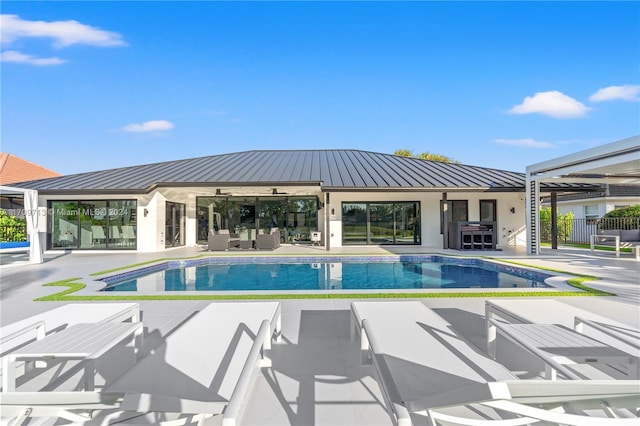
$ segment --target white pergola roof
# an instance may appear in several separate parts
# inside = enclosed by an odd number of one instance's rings
[[[611,183],[640,185],[640,135],[629,138],[572,154],[527,166],[526,170],[527,212],[527,222],[528,250],[529,254],[539,254],[539,222],[540,182],[575,183]]]
[[[527,166],[526,171],[527,178],[541,182],[599,183],[640,184],[640,136],[636,136],[587,150]]]

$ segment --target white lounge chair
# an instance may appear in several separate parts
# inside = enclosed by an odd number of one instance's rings
[[[280,306],[278,302],[257,302],[235,303],[212,303],[190,318],[176,330],[167,336],[163,343],[138,363],[123,376],[99,393],[83,392],[53,392],[46,394],[16,393],[1,401],[3,415],[19,417],[57,417],[66,419],[78,424],[115,424],[119,423],[158,424],[186,424],[203,421],[215,415],[222,415],[222,425],[235,425],[241,416],[248,392],[259,368],[271,365],[266,353],[270,349],[271,337],[280,335]]]
[[[464,389],[479,384],[500,380],[511,380],[515,378],[509,371],[469,346],[463,338],[456,334],[449,323],[418,301],[386,302],[353,302],[351,306],[356,329],[360,331],[361,347],[365,355],[370,356],[387,406],[388,411],[398,425],[412,425],[411,415],[404,402],[431,398],[443,393]]]
[[[3,358],[19,347],[43,338],[47,335],[61,331],[73,325],[84,323],[121,322],[125,321],[140,322],[140,311],[138,303],[73,303],[64,305],[4,326],[0,330],[1,357]],[[19,375],[25,372],[25,366],[32,368],[33,364],[22,364],[17,365],[15,374]]]
[[[488,300],[485,305],[485,313],[487,333],[487,347],[490,357],[496,358],[497,334],[498,330],[507,338],[545,362],[545,375],[547,379],[555,379],[558,371],[568,378],[573,379],[589,378],[593,370],[578,365],[611,364],[620,364],[627,369],[627,378],[637,379],[640,360],[640,331],[632,327],[555,300],[537,299],[533,300],[519,299]]]
[[[615,426],[636,425],[640,420],[628,407],[636,408],[640,398],[640,380],[582,380],[560,381],[532,380],[518,380],[488,383],[440,395],[436,399],[405,402],[410,411],[427,415],[433,426],[442,425],[510,426],[536,424],[558,424],[576,426],[605,425]],[[508,418],[491,420],[486,417],[471,415],[481,413],[484,406],[488,407]],[[462,411],[472,416],[459,416],[460,406],[472,404],[473,410]]]
[[[418,301],[402,302],[352,302],[352,312],[356,328],[361,333],[361,348],[371,359],[387,408],[395,424],[402,425],[423,424],[427,415],[431,424],[495,425],[518,425],[534,423],[561,413],[553,412],[563,405],[562,401],[590,404],[596,407],[605,399],[615,404],[619,402],[616,396],[624,397],[626,406],[634,406],[629,400],[637,402],[640,397],[640,381],[600,381],[601,388],[594,387],[596,381],[571,381],[569,387],[562,387],[565,381],[519,381],[503,367],[468,345],[444,319]],[[569,424],[590,424],[578,420],[586,418],[578,414],[561,418]],[[618,424],[609,419],[597,418],[603,424]],[[547,404],[549,408],[543,405],[537,407],[523,404]],[[518,410],[528,410],[526,415]]]

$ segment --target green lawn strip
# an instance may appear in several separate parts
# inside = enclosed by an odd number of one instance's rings
[[[50,301],[67,300],[66,297],[78,297],[76,296],[66,296],[69,294],[74,293],[83,289],[87,286],[84,283],[74,282],[82,278],[68,278],[70,279],[62,280],[45,284],[42,286],[52,286],[69,287],[62,291],[49,296],[47,296],[35,299],[34,301]]]
[[[616,296],[612,293],[595,289],[587,286],[583,284],[584,282],[600,280],[600,278],[591,276],[587,276],[551,268],[542,266],[536,266],[516,261],[504,259],[492,258],[493,260],[525,267],[559,273],[569,275],[573,275],[576,277],[567,279],[567,284],[596,296]]]
[[[207,294],[197,295],[133,295],[129,296],[117,295],[94,296],[96,295],[78,296],[68,295],[69,293],[77,290],[77,288],[71,288],[62,292],[36,299],[35,301],[142,301],[177,300],[255,300],[320,299],[363,299],[434,298],[473,298],[483,297],[487,298],[510,297],[550,297],[573,296],[592,296],[596,294],[585,292],[552,291],[548,292],[480,292],[476,293],[468,292],[446,293],[332,293],[294,294],[214,295]],[[62,284],[58,283],[55,285],[79,285],[83,288],[83,284],[77,283]]]
[[[568,243],[563,243],[558,245],[569,247],[579,248],[590,249],[590,244]],[[615,247],[607,245],[594,245],[595,249],[598,249],[606,251],[615,251]],[[621,247],[620,250],[622,252],[631,253],[633,248],[629,247]],[[541,246],[546,247],[551,247],[551,243],[541,243]]]

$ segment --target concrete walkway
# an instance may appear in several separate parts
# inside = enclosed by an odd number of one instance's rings
[[[273,368],[264,370],[251,394],[244,424],[267,425],[386,425],[393,424],[386,412],[379,389],[370,366],[360,366],[359,342],[350,338],[349,300],[282,300],[283,342],[273,346]],[[159,254],[123,253],[46,253],[46,262],[40,265],[13,266],[3,265],[0,269],[0,303],[2,324],[7,324],[60,305],[54,302],[32,302],[35,298],[58,292],[59,288],[42,287],[42,284],[73,277],[85,276],[93,272],[159,258],[195,256],[202,253],[201,248],[182,248]],[[489,252],[495,257],[563,271],[600,277],[600,281],[589,282],[590,286],[617,293],[617,297],[564,297],[561,301],[640,328],[640,264],[630,255],[617,258],[612,254],[600,252],[592,256],[588,250],[564,250],[545,250],[541,256],[528,256],[522,251]],[[447,320],[457,332],[479,351],[486,353],[483,318],[484,312],[484,298],[449,298],[445,299],[422,299],[423,303]],[[190,315],[206,306],[207,301],[142,301],[141,306],[145,328],[145,352],[152,350],[162,339]],[[460,255],[460,252],[425,248],[402,248],[358,247],[335,250],[331,254],[436,253]],[[536,360],[516,348],[511,348],[513,364],[508,367],[522,377],[539,377],[544,368]],[[328,254],[324,250],[307,246],[284,246],[272,254]],[[72,388],[80,378],[77,374],[69,379],[67,385]],[[486,256],[488,252],[476,253]]]

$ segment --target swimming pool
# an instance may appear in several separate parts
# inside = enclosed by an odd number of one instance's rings
[[[397,290],[475,288],[533,288],[548,287],[543,281],[551,275],[476,259],[461,259],[438,256],[385,256],[360,258],[330,258],[326,257],[312,258],[213,258],[190,261],[167,262],[155,266],[102,279],[106,285],[101,291],[136,292],[145,293],[191,291],[286,291],[309,290],[317,291],[332,290]]]

